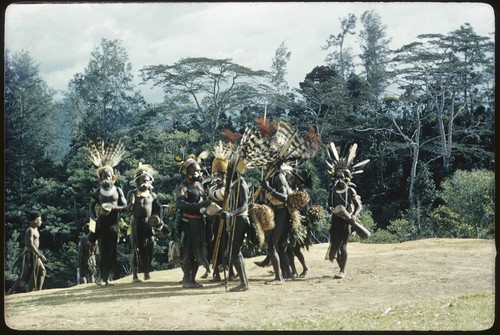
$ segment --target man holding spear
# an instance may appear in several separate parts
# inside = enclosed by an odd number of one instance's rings
[[[225,220],[228,224],[229,240],[229,257],[230,255],[229,269],[232,262],[240,279],[240,284],[230,289],[231,292],[241,291],[245,291],[249,289],[249,284],[245,268],[243,256],[241,252],[241,248],[246,234],[250,227],[250,223],[248,215],[249,191],[248,184],[240,173],[236,171],[236,178],[232,178],[228,186],[229,195],[229,204],[227,209],[221,213],[221,218]],[[229,175],[233,175],[232,170]]]

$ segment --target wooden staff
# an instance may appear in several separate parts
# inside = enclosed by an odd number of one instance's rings
[[[214,251],[212,257],[212,263],[215,271],[215,265],[217,260],[223,229],[225,225],[225,220],[221,216],[219,224],[219,227],[214,247]],[[224,195],[224,199],[222,211],[227,211],[229,204],[229,187],[234,176],[237,167],[240,160],[238,156],[235,160],[229,181],[229,183],[226,179],[226,190]],[[226,270],[224,266],[224,279],[226,287],[227,292],[227,287]]]
[[[231,235],[229,243],[230,243],[229,247],[229,255],[228,268],[231,269],[232,263],[231,264],[232,258],[232,254],[234,238],[235,230],[236,222],[235,224],[236,218],[234,217],[229,218],[232,222],[231,231]],[[238,178],[237,188],[235,200],[234,198],[231,208],[234,207],[234,204],[236,204],[236,208],[238,206],[241,178]],[[226,293],[227,291],[227,280],[225,277],[225,281]],[[232,184],[232,182],[230,186],[231,188]]]

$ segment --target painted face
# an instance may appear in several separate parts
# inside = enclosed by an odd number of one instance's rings
[[[203,177],[200,165],[198,163],[194,163],[190,165],[187,170],[187,178],[192,181],[201,181]]]
[[[153,182],[152,178],[148,175],[144,174],[144,175],[138,178],[136,182],[137,186],[138,187],[140,191],[144,191],[148,189],[150,190],[153,188],[152,183]]]
[[[114,178],[113,173],[110,169],[107,169],[103,170],[100,176],[101,178],[101,186],[104,190],[108,190],[111,189],[114,184]]]
[[[338,191],[345,191],[347,187],[346,178],[345,172],[341,170],[335,173],[333,178],[334,188]]]
[[[218,186],[223,186],[225,183],[225,174],[223,173],[215,172],[214,175],[216,177],[216,181]]]

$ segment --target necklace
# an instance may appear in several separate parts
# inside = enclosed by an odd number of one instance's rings
[[[116,191],[116,187],[114,185],[108,190],[106,190],[101,187],[100,190],[100,194],[104,196],[109,196],[113,195]]]

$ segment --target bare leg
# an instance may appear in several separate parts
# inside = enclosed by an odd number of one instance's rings
[[[266,284],[276,285],[277,284],[283,284],[284,280],[282,274],[280,263],[280,257],[278,253],[277,249],[281,235],[283,230],[284,222],[279,222],[277,217],[275,217],[275,228],[271,231],[269,235],[268,250],[268,254],[271,260],[275,276],[274,280],[266,282]]]
[[[245,269],[244,259],[241,251],[241,247],[245,238],[245,234],[248,228],[246,220],[240,217],[238,217],[235,223],[236,224],[234,233],[232,255],[232,259],[234,267],[240,279],[240,285],[232,288],[231,291],[245,291],[249,289],[249,284],[247,276]]]
[[[301,251],[301,247],[297,245],[294,249],[294,254],[297,258],[301,264],[303,269],[302,273],[300,274],[299,278],[305,278],[308,272],[308,269],[305,260],[305,258]]]

